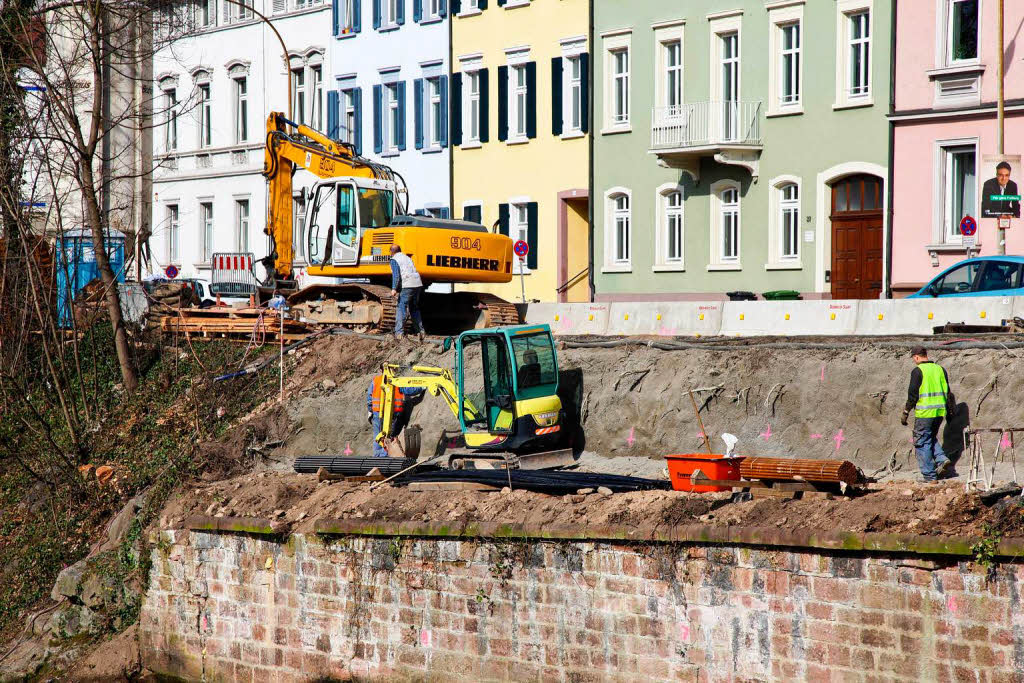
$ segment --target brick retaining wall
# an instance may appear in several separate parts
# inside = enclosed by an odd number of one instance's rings
[[[655,680],[1024,681],[1024,612],[1020,604],[1024,565],[1002,564],[991,581],[977,565],[964,560],[709,544],[462,539],[296,535],[287,539],[216,531],[164,531],[155,545],[151,583],[143,606],[140,633],[144,665],[156,672],[197,680],[304,681],[318,676],[482,680]]]

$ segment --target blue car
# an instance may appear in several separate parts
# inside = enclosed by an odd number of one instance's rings
[[[948,268],[919,291],[907,298],[993,296],[1024,296],[1024,256],[986,256],[968,259]]]

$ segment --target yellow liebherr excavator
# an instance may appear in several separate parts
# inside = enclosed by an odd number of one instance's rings
[[[321,323],[343,325],[360,331],[393,329],[397,302],[390,298],[390,247],[396,243],[412,258],[426,286],[435,283],[506,283],[512,280],[513,249],[509,236],[491,233],[483,226],[472,222],[406,215],[407,188],[401,176],[389,167],[359,156],[352,145],[336,141],[310,127],[292,122],[279,112],[270,112],[267,121],[264,176],[268,179],[268,213],[265,233],[271,238],[272,252],[261,261],[267,272],[264,289],[286,294],[290,305],[301,317]],[[515,324],[520,320],[515,306],[491,294],[461,292],[423,296],[422,305],[424,321],[436,331]],[[315,284],[296,291],[293,239],[294,206],[292,176],[301,167],[321,179],[311,191],[306,215],[308,275],[352,279],[342,284]]]

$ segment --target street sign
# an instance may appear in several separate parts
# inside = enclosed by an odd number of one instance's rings
[[[165,268],[165,274],[167,278],[172,279],[176,278],[179,273],[178,268],[174,265],[170,265]]]
[[[520,259],[525,259],[529,252],[529,244],[525,241],[519,240],[514,243],[514,251],[516,255],[520,257]]]
[[[977,231],[977,222],[971,215],[965,215],[961,220],[959,226],[961,234],[966,237],[975,235]]]

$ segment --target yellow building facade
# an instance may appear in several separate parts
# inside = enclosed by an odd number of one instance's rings
[[[452,18],[452,115],[453,213],[527,242],[531,252],[523,266],[526,299],[544,301],[590,301],[588,202],[590,113],[588,35],[589,0],[461,0]],[[521,283],[517,269],[510,284],[471,289],[491,292],[512,301],[521,301]]]

